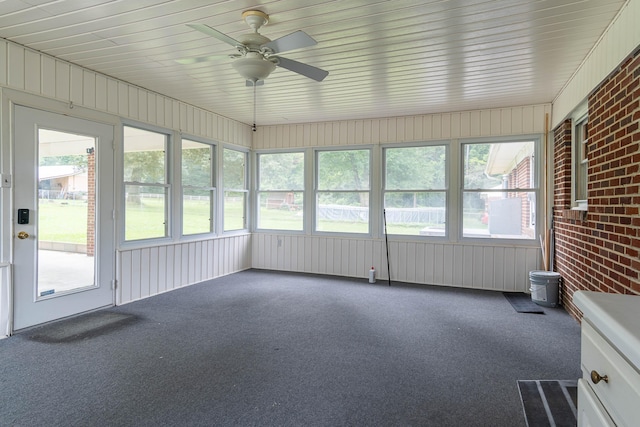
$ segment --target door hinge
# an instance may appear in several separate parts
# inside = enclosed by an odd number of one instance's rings
[[[116,281],[115,279],[111,281],[111,288],[112,290],[116,290],[117,288],[117,279]]]

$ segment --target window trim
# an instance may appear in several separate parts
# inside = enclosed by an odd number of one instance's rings
[[[485,245],[498,244],[508,244],[527,246],[538,246],[539,242],[537,237],[540,232],[539,221],[533,226],[533,238],[529,239],[505,238],[479,237],[474,237],[464,236],[464,217],[463,210],[465,193],[474,192],[485,192],[489,189],[465,189],[464,178],[464,145],[470,144],[534,142],[534,147],[533,156],[535,164],[535,179],[529,183],[535,184],[533,188],[521,189],[510,189],[509,192],[528,193],[534,192],[535,196],[535,218],[541,218],[541,183],[541,174],[543,166],[540,161],[541,157],[540,155],[542,148],[542,134],[529,134],[527,135],[501,136],[495,137],[470,138],[458,140],[458,159],[457,163],[459,170],[457,174],[458,184],[457,204],[456,208],[458,217],[456,225],[458,236],[458,240],[466,243],[475,242]],[[493,192],[502,192],[499,190],[493,190]]]
[[[179,228],[179,235],[182,240],[195,240],[207,237],[218,235],[218,196],[218,164],[217,160],[219,143],[190,135],[180,135],[180,143],[176,144],[179,154],[176,168],[179,169],[179,185],[177,185],[176,200],[180,200],[178,209],[180,221]],[[205,189],[212,191],[212,204],[211,211],[212,219],[210,225],[211,231],[203,233],[184,234],[184,187],[182,169],[183,165],[182,146],[184,140],[186,140],[210,146],[211,154],[210,166],[211,168],[211,178],[210,187],[190,187]]]
[[[382,144],[380,147],[381,152],[380,175],[380,208],[385,210],[385,196],[387,192],[416,192],[412,190],[386,190],[386,184],[387,174],[386,165],[386,157],[387,149],[404,148],[425,147],[434,146],[432,147],[443,146],[445,149],[445,156],[446,160],[445,165],[444,175],[445,180],[443,189],[431,190],[420,190],[420,192],[437,193],[445,192],[445,226],[443,235],[419,235],[389,234],[387,235],[397,239],[422,241],[426,240],[441,241],[450,241],[451,200],[450,176],[451,170],[450,166],[451,162],[451,148],[452,140],[437,140],[431,141],[404,143],[398,143]],[[380,225],[380,235],[384,237],[385,231],[384,218],[381,218]]]
[[[308,157],[309,150],[302,148],[296,149],[260,150],[255,150],[253,153],[255,169],[255,178],[253,186],[254,190],[253,194],[254,206],[252,213],[252,222],[254,226],[252,230],[255,232],[261,232],[285,234],[294,234],[296,235],[307,234],[309,221],[307,221],[309,200],[308,193],[309,184],[308,179],[309,175],[307,170],[308,164]],[[303,207],[302,211],[303,215],[302,230],[259,228],[259,211],[260,209],[259,200],[260,193],[277,192],[281,190],[260,190],[260,155],[286,154],[291,153],[301,153],[303,156],[303,189],[292,191],[303,194]],[[282,189],[282,191],[291,191]]]
[[[373,233],[373,228],[372,224],[375,219],[373,216],[372,206],[374,203],[374,170],[377,166],[374,162],[374,145],[349,145],[351,146],[321,147],[313,148],[313,183],[312,190],[313,194],[309,203],[312,214],[311,234],[321,236],[340,236],[363,237],[372,237]],[[318,194],[321,192],[343,192],[348,193],[365,192],[369,193],[368,219],[368,231],[365,233],[355,233],[327,231],[321,231],[317,230],[318,219],[317,214]],[[361,151],[364,150],[368,151],[369,157],[369,189],[365,191],[341,190],[318,190],[319,172],[318,162],[319,158],[319,153],[326,152],[349,151]]]
[[[579,142],[577,139],[577,129],[585,126],[588,132],[589,115],[588,117],[588,104],[585,102],[577,108],[571,116],[571,208],[574,210],[582,210],[586,211],[588,209],[588,153],[586,149],[588,142],[588,136]],[[578,191],[577,188],[579,181],[577,176],[578,172],[578,161],[584,164],[586,177],[583,190],[587,198],[585,199],[578,199],[577,196]]]
[[[246,147],[242,147],[229,144],[222,144],[221,148],[219,168],[220,185],[219,198],[219,218],[221,218],[220,227],[220,234],[230,235],[235,234],[244,234],[250,231],[251,227],[250,194],[250,182],[251,171],[253,166],[251,162],[250,150]],[[243,153],[244,157],[244,189],[226,189],[224,179],[224,156],[225,150],[229,150]],[[245,193],[244,208],[244,228],[229,230],[224,229],[226,220],[224,213],[225,208],[224,203],[225,193],[228,191]]]
[[[118,207],[116,208],[119,218],[122,218],[121,225],[117,231],[118,235],[118,247],[126,248],[143,247],[160,242],[168,242],[173,240],[174,236],[174,226],[175,218],[173,206],[174,192],[174,171],[173,164],[175,157],[174,153],[175,141],[175,131],[160,127],[127,120],[123,120],[120,127],[120,131],[122,147],[118,156],[119,165],[118,170],[119,184]],[[164,172],[165,180],[165,184],[154,183],[153,184],[128,181],[124,181],[124,175],[125,163],[124,159],[126,142],[124,134],[127,127],[164,135],[166,137],[165,142],[165,168]],[[165,235],[160,237],[151,237],[142,239],[126,240],[126,185],[152,186],[165,188]]]

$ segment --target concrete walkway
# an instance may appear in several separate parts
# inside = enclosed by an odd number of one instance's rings
[[[81,287],[92,286],[94,283],[94,267],[95,257],[85,255],[87,254],[47,250],[38,250],[38,293],[53,289],[56,293]]]

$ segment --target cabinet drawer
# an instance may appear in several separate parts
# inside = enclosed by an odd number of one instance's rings
[[[609,415],[593,392],[586,380],[580,379],[578,382],[578,427],[616,427]]]
[[[583,379],[589,383],[591,388],[602,403],[615,423],[620,426],[634,426],[640,418],[640,373],[609,344],[587,321],[583,320],[582,325],[582,341],[581,346]],[[592,380],[591,371],[597,372],[602,377],[606,376],[608,381],[602,380],[596,383]]]

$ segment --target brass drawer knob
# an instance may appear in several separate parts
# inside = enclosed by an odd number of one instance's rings
[[[601,376],[597,371],[593,370],[591,372],[591,379],[593,383],[593,384],[597,384],[602,380],[606,383],[608,383],[608,379],[609,380],[607,375]]]

